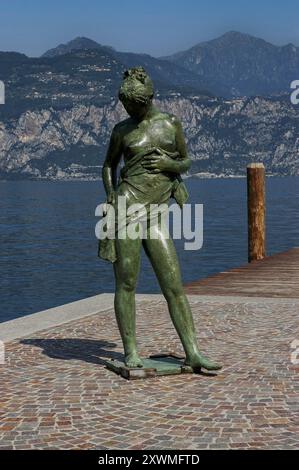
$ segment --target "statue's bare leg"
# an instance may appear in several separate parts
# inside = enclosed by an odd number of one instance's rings
[[[166,227],[160,224],[157,224],[151,228],[153,234],[155,234],[155,239],[148,237],[143,243],[146,252],[150,260],[158,279],[162,291],[167,301],[169,310],[173,323],[180,338],[186,354],[186,364],[191,366],[194,370],[202,368],[209,370],[217,370],[221,368],[219,364],[212,362],[201,354],[198,348],[195,329],[192,314],[189,303],[183,289],[179,265],[175,248],[172,239],[167,236],[168,232]]]
[[[140,263],[141,239],[132,240],[126,237],[126,239],[116,239],[117,260],[114,264],[115,279],[116,285],[114,304],[115,308],[116,317],[122,340],[125,354],[125,362],[128,367],[142,367],[142,362],[137,352],[136,335],[136,319],[135,292]]]

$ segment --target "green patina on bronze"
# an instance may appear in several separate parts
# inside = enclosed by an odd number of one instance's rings
[[[181,124],[176,117],[160,111],[152,103],[154,91],[153,83],[142,67],[136,67],[125,72],[123,82],[120,88],[119,97],[130,117],[114,126],[102,173],[103,181],[107,196],[107,202],[117,208],[117,196],[125,196],[127,206],[138,203],[148,208],[150,204],[168,203],[172,196],[181,205],[187,200],[187,191],[179,175],[189,170],[190,165]],[[116,283],[115,298],[115,313],[124,347],[126,366],[132,368],[143,367],[143,363],[137,352],[136,335],[135,291],[140,265],[140,256],[142,245],[152,265],[168,305],[171,318],[183,345],[186,356],[185,364],[189,366],[195,371],[204,368],[208,370],[216,370],[222,367],[218,364],[212,362],[201,354],[198,347],[192,315],[188,301],[184,293],[181,278],[180,269],[174,244],[160,219],[151,228],[152,237],[131,239],[130,238],[100,241],[98,255],[113,262]],[[124,164],[119,181],[117,181],[117,167],[123,156]]]

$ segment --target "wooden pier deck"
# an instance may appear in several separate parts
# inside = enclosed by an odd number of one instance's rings
[[[263,260],[250,263],[246,265],[223,272],[198,281],[194,281],[185,285],[185,290],[187,294],[202,295],[215,295],[234,296],[257,297],[284,298],[299,298],[299,247],[282,253],[267,257]]]

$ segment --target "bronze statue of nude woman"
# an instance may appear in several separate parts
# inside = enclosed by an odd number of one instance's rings
[[[190,165],[181,124],[177,118],[156,108],[152,103],[154,92],[153,83],[142,67],[136,67],[126,71],[119,92],[119,98],[130,117],[116,125],[113,130],[102,173],[108,204],[117,205],[117,196],[124,196],[128,207],[133,204],[140,203],[146,208],[153,204],[167,203],[173,195],[181,206],[186,200],[182,181],[179,175],[187,171]],[[174,244],[159,220],[151,229],[154,236],[141,239],[121,238],[115,237],[113,254],[100,240],[99,256],[113,262],[116,285],[115,296],[115,313],[124,348],[126,366],[131,368],[142,367],[143,363],[137,351],[136,338],[135,305],[135,289],[139,270],[141,249],[142,245],[151,263],[160,285],[163,294],[167,302],[171,318],[182,343],[186,356],[185,364],[192,367],[194,371],[204,368],[208,370],[219,370],[221,366],[204,357],[199,350],[191,310],[182,285],[180,269]],[[122,156],[125,164],[121,171],[121,178],[117,182],[117,168]]]

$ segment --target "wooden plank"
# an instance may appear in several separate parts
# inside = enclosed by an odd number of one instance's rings
[[[246,265],[213,275],[201,280],[191,282],[185,285],[185,292],[189,294],[202,295],[219,295],[236,296],[286,298],[299,298],[299,248],[294,248],[286,252],[280,253]]]

